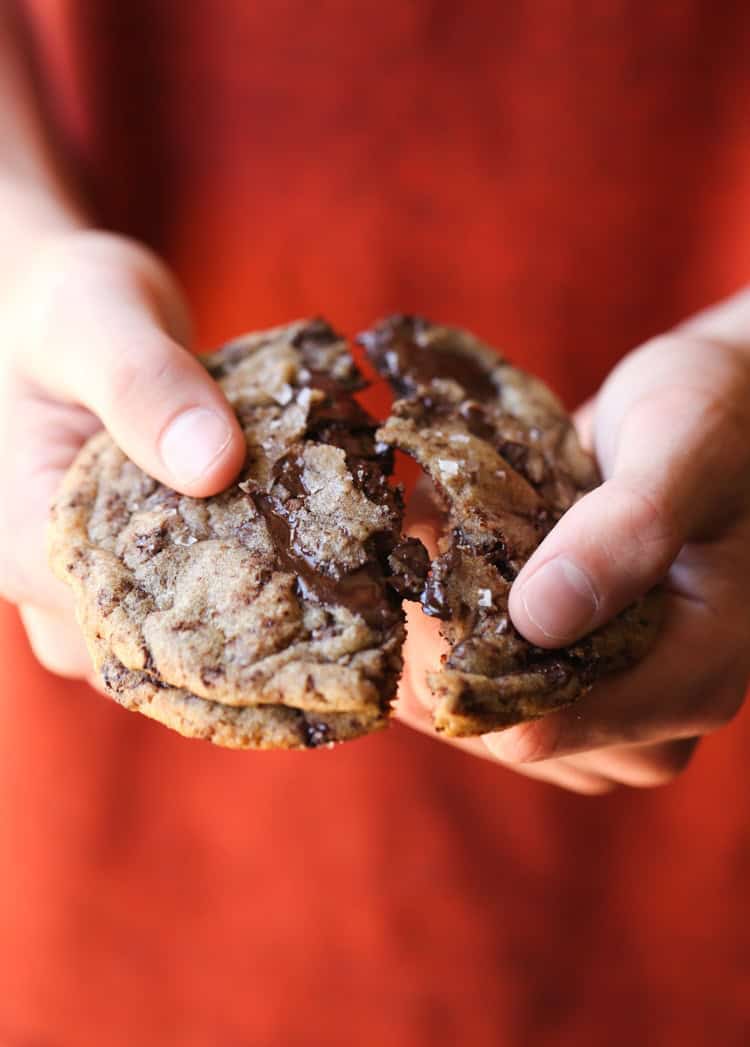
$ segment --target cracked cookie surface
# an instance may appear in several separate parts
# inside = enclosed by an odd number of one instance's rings
[[[440,619],[450,649],[440,670],[427,675],[436,699],[435,727],[448,736],[471,736],[529,720],[577,700],[602,674],[629,666],[647,653],[659,625],[660,599],[657,591],[638,601],[605,626],[569,647],[550,651],[533,646],[516,631],[508,615],[508,597],[513,579],[563,513],[583,494],[602,482],[594,461],[580,446],[573,424],[557,398],[541,381],[514,367],[466,331],[432,324],[417,317],[393,316],[359,337],[375,366],[401,396],[376,438],[412,456],[431,479],[446,514],[445,532],[421,599],[424,612]]]
[[[400,540],[401,492],[388,484],[391,452],[373,439],[376,424],[351,395],[364,384],[345,343],[322,321],[307,321],[238,339],[203,361],[234,409],[247,439],[247,459],[240,478],[227,491],[207,499],[188,498],[151,479],[121,452],[106,433],[97,434],[83,448],[66,477],[53,507],[49,549],[53,568],[73,588],[76,611],[95,662],[110,692],[120,701],[186,733],[244,747],[293,747],[315,744],[316,732],[330,742],[358,735],[385,723],[401,667],[403,624],[401,597],[418,593],[428,560],[416,542]]]

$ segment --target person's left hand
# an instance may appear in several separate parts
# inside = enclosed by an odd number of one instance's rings
[[[533,643],[548,648],[563,646],[604,623],[662,579],[666,592],[666,617],[655,647],[643,662],[627,672],[603,680],[578,703],[539,720],[455,744],[520,771],[582,793],[606,792],[619,784],[648,787],[669,781],[686,766],[700,737],[728,723],[742,705],[750,672],[750,295],[746,292],[629,354],[612,372],[594,401],[579,412],[578,420],[584,441],[593,444],[605,481],[568,511],[524,567],[512,587],[509,609],[516,628]],[[398,714],[411,725],[432,732],[424,671],[436,663],[436,624],[418,611],[410,615],[406,666]],[[428,522],[412,531],[429,541]]]

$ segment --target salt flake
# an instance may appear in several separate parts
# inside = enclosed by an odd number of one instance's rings
[[[284,383],[276,393],[275,392],[274,398],[279,404],[284,405],[288,404],[293,398],[293,392],[292,388],[288,383]]]
[[[184,538],[177,536],[174,538],[175,544],[182,546],[190,546],[194,544],[198,541],[197,537],[191,534]]]
[[[455,477],[459,471],[459,466],[458,461],[446,459],[438,459],[438,465],[441,472],[447,478]]]
[[[478,589],[478,606],[486,608],[491,608],[493,605],[492,593],[490,589]]]

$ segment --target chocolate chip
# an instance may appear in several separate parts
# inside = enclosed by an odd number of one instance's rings
[[[307,748],[316,748],[329,743],[331,733],[330,728],[326,723],[304,719],[303,722],[304,740]]]
[[[201,671],[201,680],[205,687],[209,687],[214,686],[216,682],[224,677],[224,670],[220,667],[204,667]]]
[[[548,470],[543,455],[536,449],[518,442],[505,440],[498,443],[498,450],[502,457],[517,471],[533,484],[537,486],[543,483],[547,476]]]
[[[485,408],[475,400],[465,400],[459,405],[458,412],[459,416],[464,420],[470,433],[482,439],[491,439],[495,434],[495,427],[489,419]]]
[[[422,542],[412,536],[403,539],[397,544],[388,557],[388,565],[392,572],[387,583],[393,588],[405,599],[418,600],[422,594],[429,569],[429,556]]]
[[[250,489],[249,496],[264,519],[271,535],[278,560],[282,568],[296,575],[301,595],[324,605],[342,606],[359,615],[373,628],[388,629],[398,620],[399,612],[389,599],[382,568],[375,559],[348,573],[332,576],[331,566],[302,555],[294,546],[292,528],[286,514],[286,507],[264,492]]]
[[[464,351],[448,329],[440,330],[441,338],[426,337],[436,329],[420,316],[394,315],[358,337],[358,342],[364,346],[371,361],[378,372],[390,381],[401,395],[413,394],[437,378],[452,379],[460,384],[469,395],[480,401],[496,396],[497,390],[489,372],[476,357]]]

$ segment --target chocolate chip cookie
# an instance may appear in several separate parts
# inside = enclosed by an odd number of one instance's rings
[[[393,455],[374,435],[377,424],[351,395],[364,385],[347,346],[324,321],[310,321],[240,338],[203,361],[234,409],[247,439],[247,457],[241,476],[227,491],[207,499],[188,498],[151,479],[122,453],[105,432],[94,436],[84,447],[66,477],[52,511],[50,558],[56,574],[73,587],[77,614],[95,664],[109,693],[119,702],[184,733],[231,747],[304,748],[355,737],[385,725],[400,672],[404,631],[402,598],[420,596],[428,564],[426,552],[415,539],[401,539],[402,496],[388,481]]]
[[[656,591],[625,610],[612,622],[573,645],[557,650],[544,650],[529,643],[515,630],[508,616],[508,595],[515,576],[560,517],[580,496],[602,482],[594,460],[581,449],[574,427],[557,397],[541,382],[511,365],[466,331],[432,324],[417,317],[393,316],[359,337],[373,363],[401,396],[375,439],[412,456],[430,477],[445,510],[445,534],[421,598],[423,611],[440,619],[450,648],[441,669],[427,677],[436,699],[435,728],[449,737],[475,735],[532,719],[577,700],[602,674],[631,665],[648,651],[658,625],[660,600]]]

